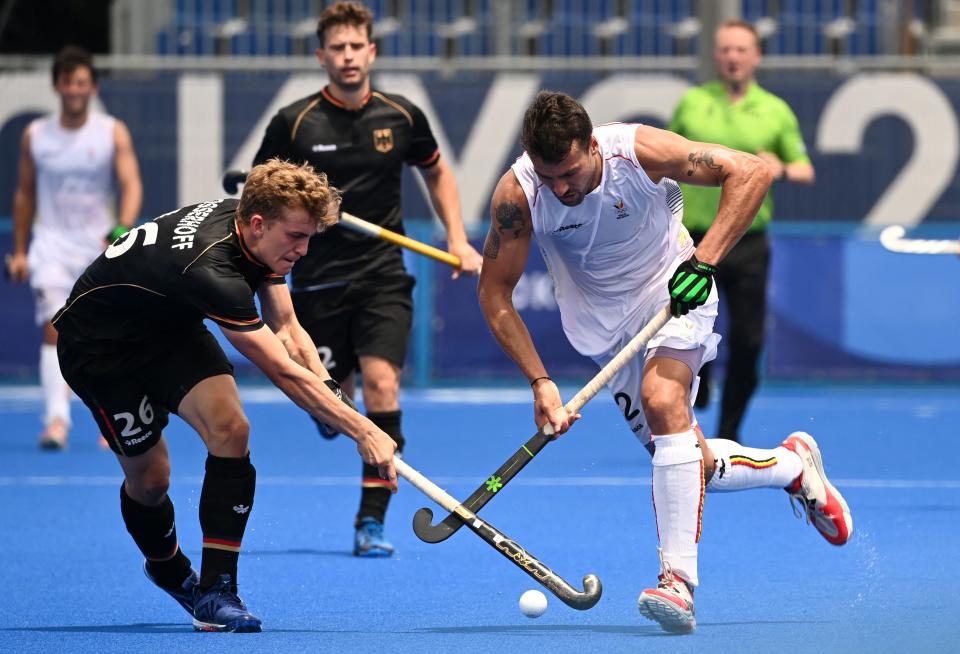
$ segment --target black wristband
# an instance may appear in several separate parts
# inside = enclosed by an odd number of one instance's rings
[[[704,272],[711,275],[715,275],[717,271],[716,267],[710,264],[701,261],[697,259],[695,255],[690,257],[690,261],[694,268],[700,272]]]
[[[530,383],[531,388],[533,388],[538,381],[543,380],[553,381],[551,377],[547,376],[541,376],[532,380]]]

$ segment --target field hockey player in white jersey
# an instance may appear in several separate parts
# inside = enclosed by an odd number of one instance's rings
[[[479,290],[481,308],[495,338],[531,382],[537,428],[549,424],[559,436],[580,416],[566,412],[559,393],[511,299],[522,273],[534,237],[551,274],[565,334],[579,352],[603,367],[669,304],[671,317],[647,344],[645,352],[625,364],[607,384],[630,428],[653,456],[653,496],[660,547],[660,582],[640,592],[639,612],[669,632],[686,633],[695,629],[694,590],[698,583],[697,557],[705,492],[724,492],[760,488],[783,488],[804,511],[809,522],[834,546],[846,543],[853,529],[849,508],[825,475],[819,448],[811,435],[795,431],[774,449],[748,448],[730,440],[703,437],[692,409],[700,366],[715,357],[720,337],[712,332],[719,300],[711,278],[718,264],[751,223],[771,182],[771,172],[758,157],[716,145],[692,142],[670,132],[639,124],[614,124],[594,127],[582,106],[564,93],[540,92],[524,116],[522,139],[525,152],[498,182],[491,204],[491,228],[486,240]],[[717,216],[697,249],[682,225],[682,200],[675,180],[723,187]]]
[[[15,282],[29,281],[35,296],[37,325],[44,329],[40,357],[40,377],[45,403],[44,428],[40,437],[40,447],[51,450],[66,449],[70,424],[69,389],[62,376],[56,354],[57,333],[49,321],[63,304],[78,277],[103,249],[134,225],[142,203],[142,188],[136,156],[129,131],[122,121],[90,110],[90,103],[97,90],[97,75],[90,54],[80,48],[66,47],[55,56],[52,72],[54,90],[60,98],[60,113],[31,121],[22,135],[18,168],[18,179],[13,203],[14,249],[7,262],[9,275]],[[116,212],[113,204],[119,190],[119,202]]]

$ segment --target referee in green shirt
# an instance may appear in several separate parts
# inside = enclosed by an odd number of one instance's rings
[[[691,89],[681,99],[667,128],[691,140],[716,143],[758,155],[769,164],[776,179],[808,184],[814,182],[814,169],[807,155],[796,117],[788,105],[780,98],[764,90],[756,83],[755,72],[761,58],[760,43],[755,27],[739,19],[722,22],[716,33],[714,54],[719,80]],[[772,218],[773,198],[768,194],[749,230],[721,263],[715,278],[729,314],[727,337],[729,356],[723,391],[718,437],[739,440],[739,427],[758,380],[758,360],[763,344],[767,281],[770,251],[766,228]],[[681,185],[684,199],[684,223],[697,243],[702,238],[716,215],[720,196],[720,188]],[[710,368],[709,364],[700,370],[701,383],[695,406],[702,407],[709,402]]]

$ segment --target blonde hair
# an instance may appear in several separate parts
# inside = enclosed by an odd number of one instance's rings
[[[275,158],[251,169],[246,178],[236,214],[239,222],[248,226],[253,215],[258,214],[269,220],[280,218],[282,208],[293,209],[303,208],[312,217],[319,232],[337,222],[339,205],[341,200],[339,190],[329,185],[325,173],[318,173],[308,164],[298,165]]]

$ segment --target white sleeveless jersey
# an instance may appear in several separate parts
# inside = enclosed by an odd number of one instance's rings
[[[534,236],[551,275],[565,333],[575,349],[587,356],[599,355],[620,344],[620,335],[642,312],[651,314],[667,303],[667,281],[679,262],[694,254],[694,245],[682,223],[682,198],[678,184],[668,178],[655,185],[636,159],[634,144],[637,125],[617,123],[595,127],[592,133],[598,141],[603,161],[602,181],[577,207],[564,206],[549,189],[541,184],[528,155],[524,153],[511,167],[526,196],[532,217]]]
[[[44,259],[85,259],[84,267],[102,251],[104,238],[114,225],[113,208],[115,193],[114,171],[115,143],[114,133],[115,119],[105,114],[90,113],[83,126],[76,130],[62,128],[58,115],[37,119],[29,126],[31,152],[36,172],[36,214],[33,226],[31,247],[32,255],[41,266]]]

